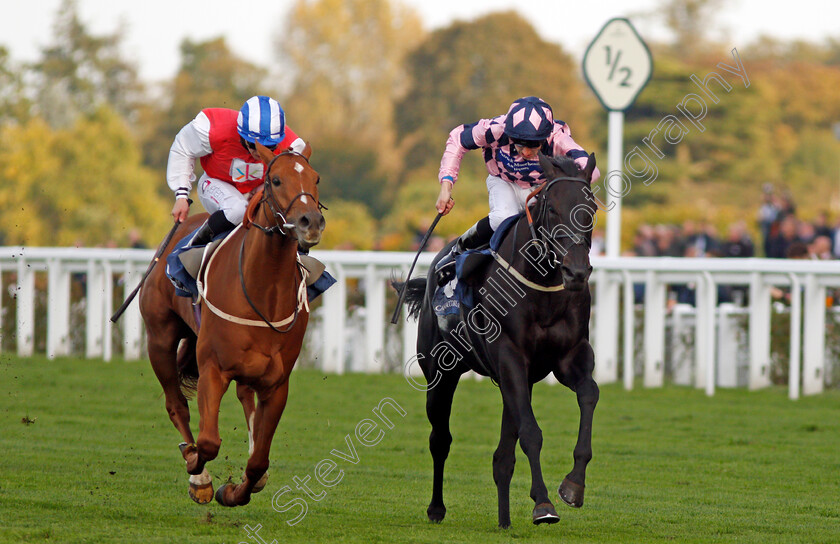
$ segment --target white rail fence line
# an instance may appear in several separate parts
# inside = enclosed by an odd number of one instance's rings
[[[771,287],[791,288],[789,397],[823,392],[826,376],[826,288],[840,288],[840,261],[807,261],[752,259],[593,258],[593,344],[596,356],[596,379],[603,384],[618,381],[620,360],[625,388],[632,389],[635,377],[634,360],[641,354],[641,376],[644,387],[662,386],[666,376],[666,327],[673,335],[694,335],[693,350],[675,346],[669,354],[674,382],[694,385],[712,395],[716,386],[746,385],[752,390],[770,385]],[[114,356],[114,326],[122,333],[118,350],[127,361],[144,357],[143,323],[135,300],[116,326],[108,320],[113,311],[134,288],[154,255],[152,250],[0,247],[0,288],[14,295],[17,355],[30,356],[35,351],[37,291],[46,295],[46,355],[51,358],[71,354],[71,281],[84,277],[84,356],[109,360]],[[379,372],[401,368],[414,354],[416,323],[405,319],[397,329],[387,323],[392,307],[385,308],[389,279],[406,274],[414,255],[410,253],[348,251],[317,251],[312,254],[323,261],[339,282],[323,295],[322,303],[314,312],[308,352],[321,370],[340,374],[346,371]],[[750,304],[747,309],[718,303],[718,285],[748,286]],[[677,305],[668,311],[667,285],[694,284],[696,306]],[[642,349],[636,345],[635,284],[644,284]],[[748,317],[747,345],[738,350],[733,315]],[[365,302],[348,314],[348,281],[356,282]],[[434,255],[422,254],[414,276],[424,274]],[[12,312],[0,306],[0,320]],[[0,337],[0,349],[7,349],[8,340]],[[625,337],[619,358],[619,336]],[[619,313],[622,298],[624,311]]]

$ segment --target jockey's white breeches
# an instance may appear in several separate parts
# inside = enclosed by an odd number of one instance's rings
[[[490,206],[489,219],[491,228],[495,231],[502,222],[509,217],[513,216],[525,211],[527,196],[534,189],[530,188],[523,188],[513,183],[510,183],[497,176],[489,175],[487,178],[486,183],[489,195],[489,208]]]
[[[248,204],[247,195],[240,193],[235,186],[227,182],[203,174],[199,181],[197,190],[198,198],[206,210],[211,214],[219,210],[223,210],[225,216],[232,224],[237,225],[242,222]]]

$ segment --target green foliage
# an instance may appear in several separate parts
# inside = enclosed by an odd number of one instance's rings
[[[440,188],[435,171],[427,169],[419,172],[400,186],[390,212],[383,220],[383,240],[387,242],[382,249],[408,249],[417,235],[425,233],[437,213],[434,207]],[[482,217],[488,214],[488,199],[485,181],[486,171],[484,176],[477,178],[470,175],[462,175],[454,187],[453,194],[456,204],[452,212],[440,221],[433,234],[448,239],[460,235]]]
[[[123,168],[135,173],[119,175],[134,187],[152,187],[160,197],[153,205],[137,206],[119,223],[142,225],[147,245],[156,243],[172,197],[163,180],[169,150],[175,134],[204,107],[238,107],[254,93],[279,97],[293,129],[312,144],[325,202],[348,201],[362,206],[376,247],[403,250],[434,216],[437,169],[448,133],[456,126],[503,113],[515,97],[539,95],[553,105],[556,117],[569,123],[577,143],[598,154],[601,171],[606,174],[607,116],[579,77],[580,65],[560,45],[542,40],[531,25],[515,12],[492,13],[471,21],[460,21],[426,34],[416,13],[395,0],[297,0],[277,36],[277,75],[285,97],[268,84],[268,68],[233,55],[222,38],[182,42],[180,72],[153,97],[145,95],[132,64],[121,55],[121,29],[96,36],[78,16],[77,0],[64,0],[54,18],[52,39],[36,63],[21,66],[0,46],[0,120],[2,132],[0,205],[5,207],[0,229],[7,242],[26,240],[55,244],[106,238],[104,230],[79,236],[83,224],[110,225],[103,208],[56,195],[56,189],[43,182],[57,171],[99,170],[90,163],[108,164],[104,178]],[[840,115],[840,40],[786,42],[764,36],[737,49],[749,77],[749,87],[716,64],[733,64],[732,47],[715,42],[717,0],[663,0],[652,14],[673,30],[673,41],[649,44],[654,56],[654,77],[625,116],[625,153],[637,145],[654,157],[642,142],[668,114],[677,117],[690,131],[678,145],[666,144],[661,133],[652,137],[666,157],[655,160],[658,178],[648,187],[636,182],[624,202],[625,245],[640,222],[706,220],[724,229],[729,218],[753,217],[765,182],[792,194],[804,219],[826,210],[840,214],[836,159],[840,146],[832,130]],[[464,156],[454,212],[438,227],[444,237],[459,234],[487,211],[484,162],[478,152]],[[77,137],[98,154],[113,151],[80,128],[91,123],[118,126],[100,117],[104,107],[122,120],[120,141],[139,140],[143,165],[154,170],[156,179],[133,163],[132,153],[119,155],[136,144],[114,144],[119,154],[93,161],[66,140]],[[703,78],[713,71],[725,78],[732,90],[710,83],[720,102],[709,101],[701,132],[676,109],[689,93],[702,94],[689,77]],[[64,200],[88,220],[64,219]],[[122,202],[146,190],[121,193]],[[332,243],[358,245],[350,239]],[[52,234],[67,227],[70,234]]]
[[[16,121],[25,121],[29,116],[30,103],[24,93],[23,72],[10,59],[8,51],[5,47],[0,46],[0,123]]]
[[[438,161],[449,132],[456,126],[505,113],[512,101],[521,96],[538,95],[553,106],[555,118],[566,121],[573,130],[573,137],[586,149],[591,124],[590,115],[595,111],[594,100],[585,93],[575,62],[559,45],[544,41],[527,21],[513,11],[491,14],[468,22],[460,21],[432,33],[407,59],[407,68],[411,76],[411,85],[407,94],[398,104],[395,122],[399,140],[412,151],[405,160],[409,170]]]
[[[54,127],[65,127],[72,123],[78,115],[94,113],[101,105],[107,105],[124,117],[130,117],[135,109],[142,89],[134,66],[122,58],[119,50],[123,33],[118,30],[112,34],[99,36],[91,34],[78,17],[77,0],[63,0],[53,26],[53,43],[42,50],[42,59],[32,66],[37,94],[36,104],[38,113]]]
[[[278,53],[291,68],[293,91],[287,102],[290,113],[306,128],[307,137],[317,143],[323,140],[338,138],[358,144],[387,148],[393,145],[394,101],[403,95],[407,86],[404,62],[405,55],[424,37],[419,18],[411,9],[392,0],[297,0],[290,14],[287,27],[278,43]]]
[[[346,141],[332,141],[318,147],[313,153],[311,160],[313,166],[318,172],[322,180],[319,186],[320,197],[329,207],[331,202],[337,199],[356,202],[366,207],[373,216],[379,218],[390,209],[390,203],[386,197],[389,190],[387,179],[385,175],[377,171],[377,156],[374,150],[364,147],[348,146]]]
[[[156,244],[166,229],[167,217],[159,210],[165,210],[166,202],[157,196],[156,188],[160,181],[142,165],[139,149],[124,121],[108,108],[102,107],[91,115],[82,117],[67,129],[53,130],[37,117],[20,126],[6,125],[0,132],[0,205],[5,210],[0,216],[0,229],[7,244],[40,246],[103,245],[111,241],[128,246],[128,232],[137,227],[148,246]]]
[[[322,198],[330,208],[324,212],[327,226],[323,233],[321,241],[317,247],[319,249],[348,249],[367,250],[374,249],[376,241],[375,233],[377,229],[375,220],[371,217],[367,208],[362,203],[358,202],[339,200],[326,201]]]
[[[205,41],[193,41],[186,38],[181,44],[181,65],[173,81],[167,84],[167,95],[172,99],[165,107],[148,109],[142,112],[144,122],[142,135],[144,154],[147,165],[163,173],[166,166],[169,150],[175,135],[203,109],[213,107],[224,107],[238,110],[247,99],[257,94],[270,95],[275,94],[263,84],[267,74],[266,69],[239,58],[230,51],[224,38],[219,37]],[[161,191],[168,193],[169,189],[164,186]],[[298,131],[292,123],[292,129]]]
[[[419,18],[413,10],[393,0],[298,0],[293,7],[277,47],[284,74],[292,91],[285,103],[289,117],[301,136],[313,145],[315,161],[323,179],[322,190],[325,199],[340,198],[362,203],[378,219],[388,210],[388,199],[393,193],[398,173],[402,167],[400,153],[394,152],[395,143],[393,117],[395,101],[405,94],[407,83],[404,61],[406,55],[424,36]]]

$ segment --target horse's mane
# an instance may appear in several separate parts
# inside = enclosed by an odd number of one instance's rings
[[[566,175],[572,177],[578,177],[582,170],[572,157],[564,156],[552,156],[548,158],[551,163],[562,171]]]

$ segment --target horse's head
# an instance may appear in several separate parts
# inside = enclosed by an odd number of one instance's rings
[[[534,222],[539,237],[546,245],[549,256],[554,255],[548,260],[555,266],[560,266],[564,287],[571,291],[579,291],[584,288],[592,270],[589,259],[592,230],[596,208],[591,189],[591,179],[596,166],[595,155],[590,155],[585,168],[581,170],[573,159],[562,157],[550,158],[540,153],[540,164],[548,181],[539,195],[539,202],[535,211],[537,217]]]
[[[265,227],[293,234],[302,248],[309,248],[319,243],[325,226],[325,220],[321,212],[318,189],[319,175],[311,166],[308,161],[312,149],[307,145],[302,155],[288,150],[277,155],[257,142],[256,147],[260,158],[267,165],[262,199],[267,208],[266,217],[274,216]]]

